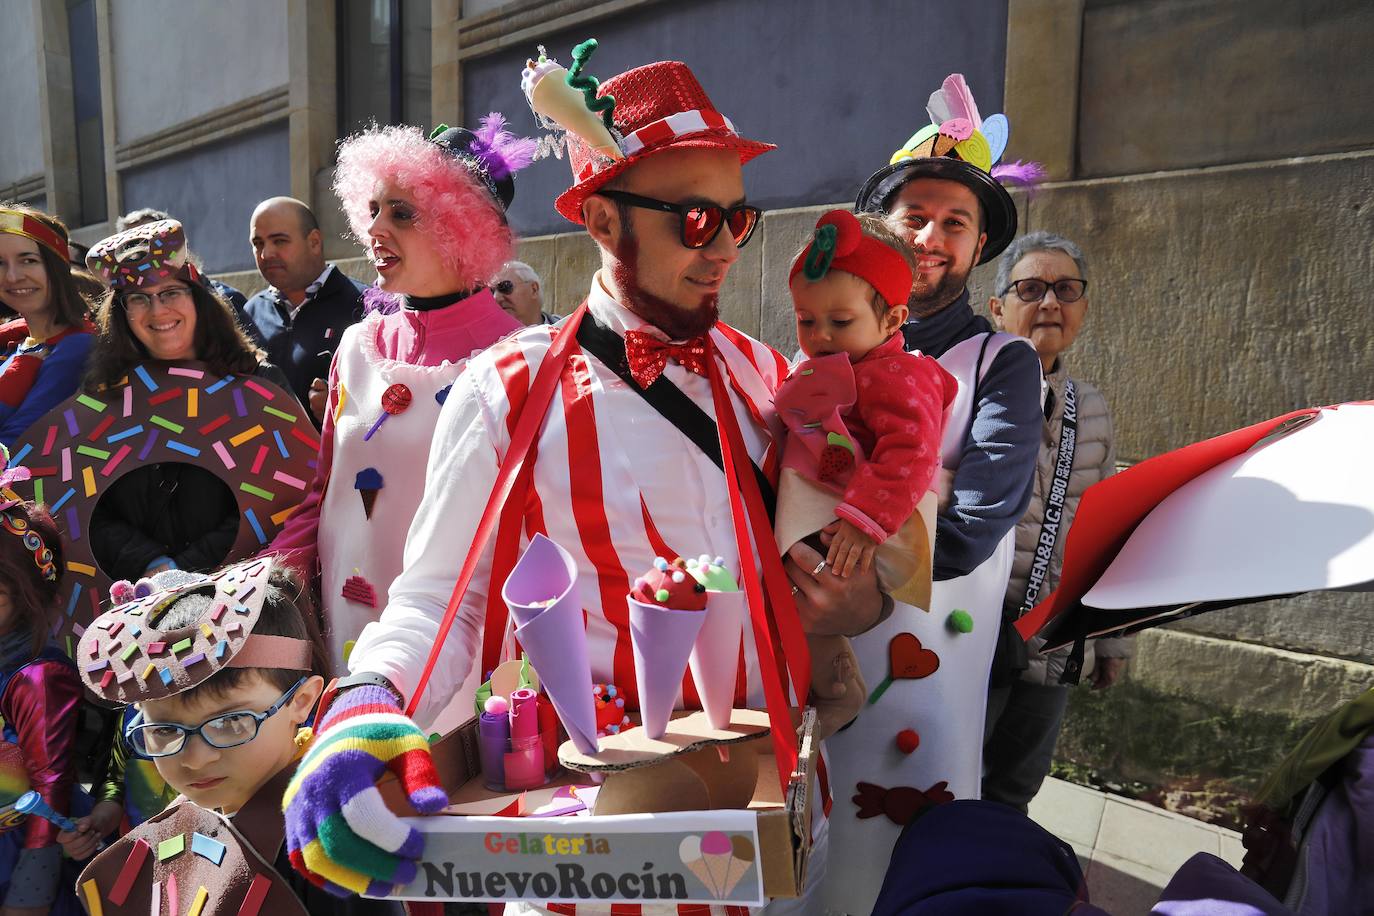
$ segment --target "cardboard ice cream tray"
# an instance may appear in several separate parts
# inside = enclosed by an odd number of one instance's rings
[[[580,901],[671,902],[759,906],[774,897],[797,898],[805,888],[817,748],[814,710],[807,709],[801,718],[799,763],[783,794],[767,730],[767,715],[761,711],[737,709],[731,721],[732,735],[711,730],[702,713],[678,713],[660,743],[640,738],[603,751],[598,757],[570,761],[581,769],[600,771],[606,782],[587,794],[596,813],[544,817],[533,812],[567,807],[569,796],[594,783],[590,773],[565,770],[543,789],[504,793],[485,788],[481,775],[476,718],[433,744],[435,762],[450,797],[450,807],[437,816],[417,817],[390,776],[379,787],[391,808],[425,835],[425,851],[414,882],[394,888],[393,899],[440,901],[575,903]],[[660,747],[660,762],[645,766],[633,759],[637,752]],[[559,756],[566,763],[577,756],[566,743]]]

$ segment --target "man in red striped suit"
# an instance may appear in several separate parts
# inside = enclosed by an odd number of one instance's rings
[[[600,95],[613,96],[617,159],[598,155],[578,135],[568,135],[575,184],[555,202],[560,214],[585,227],[600,250],[602,268],[591,279],[585,305],[560,326],[530,326],[474,358],[447,397],[430,452],[425,497],[407,538],[404,572],[395,581],[382,619],[363,630],[339,690],[379,690],[373,714],[321,719],[326,725],[299,772],[301,787],[288,810],[305,870],[332,883],[350,869],[382,884],[411,873],[422,842],[373,804],[360,776],[398,769],[413,799],[423,796],[432,774],[367,730],[370,716],[395,732],[409,724],[400,711],[411,700],[416,723],[427,724],[478,660],[486,670],[497,658],[505,633],[499,586],[525,539],[540,531],[568,550],[577,563],[594,680],[617,685],[635,705],[635,680],[625,598],[631,581],[659,556],[723,556],[747,578],[767,559],[768,604],[784,645],[790,632],[854,633],[867,629],[892,607],[871,576],[831,576],[820,555],[800,544],[782,565],[741,547],[767,501],[774,460],[770,447],[781,429],[772,410],[773,392],[786,373],[785,360],[771,348],[718,321],[718,294],[760,214],[745,202],[742,164],[773,146],[740,137],[682,63],[657,63],[629,71],[601,84]],[[529,456],[533,475],[500,510],[496,534],[480,555],[424,693],[415,701],[421,671],[435,643],[467,546],[473,543],[502,462],[512,457],[519,419],[532,408],[543,418]],[[761,649],[747,626],[737,703],[764,707],[766,672],[784,668],[770,638]],[[568,351],[550,403],[530,396],[542,364],[559,358],[560,346]],[[792,652],[791,700],[806,692],[810,675],[803,648],[799,682]],[[820,817],[810,885],[818,884],[824,863],[824,819]],[[756,498],[746,519],[727,479]],[[764,517],[760,542],[772,550],[771,523]],[[327,785],[310,785],[313,773],[335,773]],[[850,690],[849,715],[857,712],[862,690]],[[688,683],[683,704],[700,705]],[[579,903],[577,914],[609,910]],[[643,911],[678,913],[671,905]]]

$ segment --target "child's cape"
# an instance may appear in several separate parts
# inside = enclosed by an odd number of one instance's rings
[[[866,459],[861,446],[850,433],[841,416],[855,405],[857,396],[853,367],[845,353],[802,361],[780,389],[774,405],[788,432],[783,453],[775,521],[775,537],[782,552],[836,520],[836,512],[850,479]],[[937,495],[927,490],[916,509],[895,534],[877,547],[875,564],[882,589],[896,600],[920,608],[929,608]]]

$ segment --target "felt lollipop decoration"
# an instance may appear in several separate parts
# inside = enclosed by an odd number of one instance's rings
[[[873,691],[868,700],[869,705],[876,703],[896,679],[920,679],[932,674],[939,668],[939,658],[935,652],[923,647],[918,637],[910,633],[899,633],[891,639],[889,646],[889,674]]]
[[[410,406],[412,399],[412,393],[408,386],[401,383],[395,383],[388,387],[384,392],[381,399],[382,413],[364,436],[364,441],[368,441],[377,432],[388,417],[402,413]]]

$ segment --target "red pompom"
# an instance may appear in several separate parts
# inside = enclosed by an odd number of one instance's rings
[[[834,252],[836,258],[847,256],[856,250],[863,238],[860,224],[857,217],[852,213],[846,210],[837,209],[828,212],[821,217],[816,224],[817,229],[828,224],[835,227],[837,234]]]
[[[910,754],[914,752],[919,745],[920,739],[918,733],[913,729],[904,729],[897,734],[896,739],[896,744],[899,750],[904,754]]]

